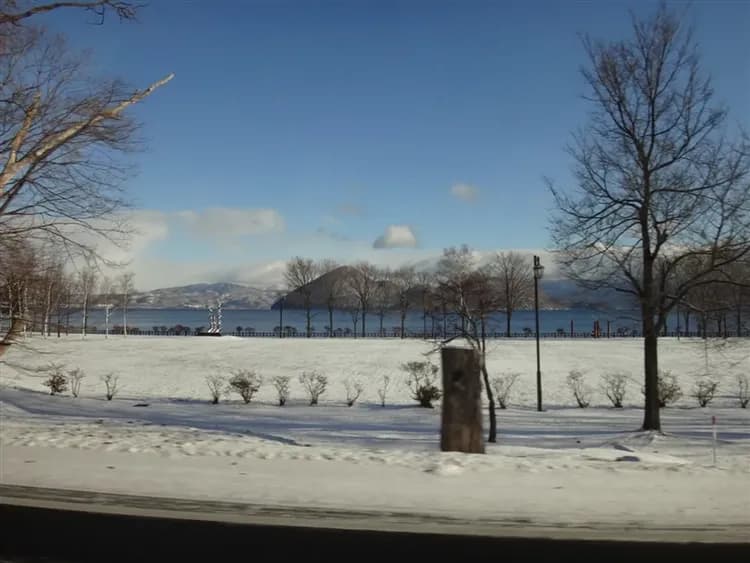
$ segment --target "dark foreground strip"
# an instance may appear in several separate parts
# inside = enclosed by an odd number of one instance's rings
[[[386,556],[395,558],[392,563],[413,557],[415,561],[442,560],[446,557],[459,557],[462,562],[471,557],[489,558],[499,561],[626,561],[630,563],[649,560],[672,561],[750,561],[750,544],[724,544],[562,540],[558,539],[470,536],[443,534],[390,532],[233,523],[164,517],[123,515],[0,504],[0,561],[26,562],[37,561],[67,562],[72,561],[247,561],[282,560],[302,556],[307,560],[346,561],[351,562]]]

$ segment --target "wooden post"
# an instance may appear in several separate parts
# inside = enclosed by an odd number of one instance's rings
[[[443,389],[441,439],[441,451],[457,451],[467,453],[485,453],[482,426],[481,389],[479,356],[474,349],[445,347],[442,351],[442,373]]]

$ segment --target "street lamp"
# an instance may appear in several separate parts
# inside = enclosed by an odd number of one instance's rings
[[[539,280],[543,278],[544,267],[540,262],[540,258],[534,255],[533,260],[534,290],[535,302],[536,345],[536,354],[537,370],[536,374],[537,384],[537,410],[542,412],[542,388],[540,362],[540,341],[539,318],[539,309],[538,286]]]

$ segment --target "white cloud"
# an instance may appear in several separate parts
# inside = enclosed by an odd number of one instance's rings
[[[254,208],[223,208],[217,207],[198,211],[188,210],[175,213],[175,217],[191,232],[201,236],[215,238],[233,237],[284,232],[285,224],[283,217],[274,209]]]
[[[456,183],[451,188],[451,194],[455,197],[464,201],[471,202],[476,200],[479,194],[479,189],[476,187],[468,184],[460,183]]]
[[[409,226],[405,225],[392,225],[387,227],[385,233],[377,238],[373,244],[373,248],[381,249],[400,248],[413,248],[417,246],[417,241],[413,232]]]

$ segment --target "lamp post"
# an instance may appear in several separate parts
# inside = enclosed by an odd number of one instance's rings
[[[535,304],[536,345],[536,356],[537,370],[536,374],[537,388],[537,411],[542,412],[542,387],[540,361],[540,340],[539,317],[539,309],[538,286],[539,280],[543,278],[544,267],[540,262],[540,258],[534,255],[533,260],[534,290]]]

